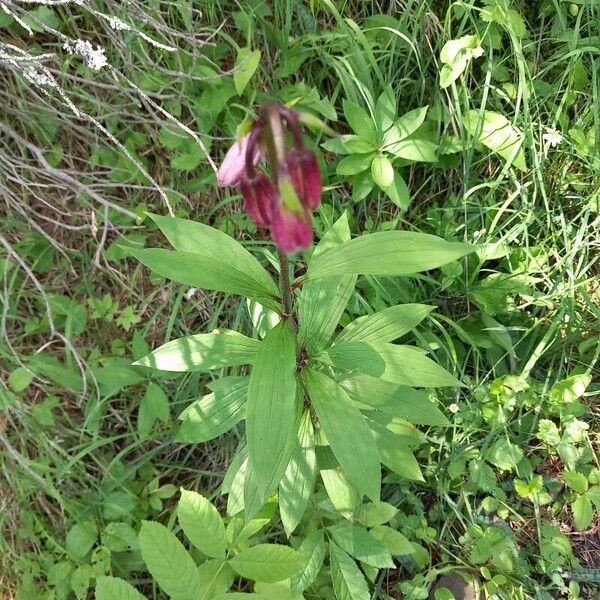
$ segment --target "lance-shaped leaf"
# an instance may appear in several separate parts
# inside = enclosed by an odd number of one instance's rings
[[[330,547],[330,557],[331,575],[336,597],[342,600],[369,600],[371,596],[366,580],[355,562],[342,550],[335,543],[331,542]]]
[[[355,558],[369,565],[380,568],[393,567],[394,564],[390,554],[384,544],[370,535],[367,530],[359,526],[354,525],[346,521],[343,521],[329,528],[334,540],[338,546]]]
[[[257,353],[250,378],[246,411],[247,438],[249,457],[256,479],[261,497],[263,501],[277,486],[290,460],[296,439],[299,413],[299,404],[296,399],[296,341],[288,322],[282,321],[265,336]]]
[[[336,342],[362,341],[367,342],[391,342],[406,334],[413,329],[432,311],[434,307],[420,304],[406,304],[389,307],[370,315],[359,317],[347,325],[337,338]]]
[[[263,582],[275,582],[287,579],[296,574],[304,566],[304,561],[301,555],[295,550],[289,547],[276,544],[259,544],[243,550],[229,561],[232,568],[240,575],[245,578]]]
[[[323,373],[309,370],[304,378],[310,399],[324,433],[331,448],[344,473],[352,485],[375,501],[379,500],[381,477],[378,452],[371,432],[365,420],[346,393],[336,382]]]
[[[179,418],[182,422],[176,438],[178,442],[199,443],[211,440],[227,432],[236,424],[245,417],[245,410],[249,377],[225,377],[211,384],[212,392],[195,401],[180,414]]]
[[[353,275],[341,275],[322,280],[306,282],[302,288],[299,304],[299,341],[311,353],[321,350],[327,343],[333,334],[354,290],[357,276]],[[321,254],[350,240],[350,231],[348,223],[347,213],[344,213],[320,241],[316,247],[311,260],[315,260]]]
[[[200,371],[205,372],[213,369],[248,364],[252,364],[261,342],[253,339],[231,330],[216,330],[210,333],[186,336],[168,342],[133,364],[160,370],[180,372],[193,371]]]
[[[328,349],[319,357],[330,362],[336,367],[342,370],[357,371],[383,380],[401,385],[419,387],[452,387],[462,385],[457,379],[442,367],[426,356],[421,349],[410,346],[397,345],[388,343],[378,344],[372,344],[365,342],[339,342]]]
[[[99,576],[96,581],[95,596],[96,600],[146,600],[146,598],[128,583],[124,580],[116,577]]]
[[[353,373],[339,383],[345,389],[351,398],[362,405],[360,409],[376,409],[418,425],[443,426],[449,426],[450,423],[444,414],[428,397],[426,392],[384,381],[374,377],[360,373]]]
[[[290,536],[300,522],[303,516],[314,488],[316,477],[316,456],[313,426],[308,411],[302,416],[298,435],[299,439],[291,460],[279,485],[279,505],[282,522],[287,535]]]
[[[441,266],[466,255],[475,249],[470,245],[458,242],[449,242],[439,237],[427,234],[404,231],[384,231],[361,236],[321,254],[310,262],[307,276],[308,280],[347,274],[365,274],[385,276],[409,275]]]

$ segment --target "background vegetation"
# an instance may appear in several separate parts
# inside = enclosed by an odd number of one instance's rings
[[[264,99],[273,98],[318,115],[340,133],[358,135],[354,145],[314,137],[327,189],[314,221],[318,239],[345,210],[353,234],[400,228],[481,245],[485,260],[482,267],[464,259],[413,279],[361,277],[341,322],[399,303],[418,302],[437,307],[412,333],[416,342],[467,386],[432,396],[451,425],[420,427],[412,444],[421,473],[386,474],[381,497],[396,509],[389,523],[412,544],[413,551],[373,577],[372,598],[426,598],[438,576],[457,570],[477,580],[484,594],[508,598],[593,598],[599,579],[598,357],[600,352],[598,263],[600,191],[600,94],[598,76],[600,9],[597,0],[513,2],[506,0],[347,2],[338,0],[89,2],[4,0],[0,12],[0,188],[2,192],[0,358],[0,593],[19,600],[92,598],[96,578],[107,573],[126,578],[149,598],[165,598],[143,567],[137,536],[142,519],[172,525],[180,487],[204,494],[225,514],[223,479],[243,433],[241,428],[211,442],[190,445],[179,440],[177,416],[211,381],[202,373],[160,374],[130,364],[153,348],[176,337],[225,325],[255,336],[259,325],[245,300],[166,282],[131,259],[123,248],[165,245],[146,211],[195,219],[226,231],[267,261],[275,261],[268,239],[247,219],[236,191],[216,189],[215,169],[241,125]],[[370,141],[375,125],[423,107],[418,154],[406,155],[392,141]],[[333,598],[335,584],[325,572],[304,593],[306,598]],[[258,539],[287,543],[277,516],[267,516]],[[283,591],[262,587],[263,597],[283,598]],[[297,546],[310,532],[300,530],[290,543]],[[394,172],[393,185],[387,179],[389,162]]]

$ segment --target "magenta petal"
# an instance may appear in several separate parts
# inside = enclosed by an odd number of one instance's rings
[[[229,186],[235,186],[240,184],[245,172],[245,160],[250,134],[248,134],[234,143],[229,149],[218,171],[217,176],[218,185],[222,187]],[[254,151],[253,162],[255,166],[260,161],[260,151],[257,146]]]
[[[286,210],[279,204],[273,214],[271,229],[273,240],[280,250],[286,254],[292,254],[308,248],[311,244],[313,239],[313,234],[311,218],[308,213],[300,214]]]
[[[262,172],[258,172],[255,176],[250,179],[242,178],[240,185],[245,204],[245,210],[258,227],[267,227],[271,226],[273,207],[278,202],[276,188],[270,179]]]
[[[313,152],[307,149],[295,149],[289,151],[286,157],[286,164],[292,179],[295,190],[303,205],[306,209],[312,212],[319,206],[322,192],[322,186],[321,173],[315,156]]]

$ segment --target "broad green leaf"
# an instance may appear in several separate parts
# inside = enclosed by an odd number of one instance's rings
[[[257,581],[268,582],[275,582],[290,578],[303,568],[304,562],[300,554],[290,547],[274,544],[259,544],[243,550],[229,561],[232,568],[243,577]]]
[[[210,267],[217,267],[217,272],[226,270],[239,277],[239,285],[252,287],[254,294],[248,297],[259,299],[261,295],[271,299],[271,306],[267,307],[277,309],[277,305],[272,299],[279,296],[279,291],[273,279],[266,271],[255,257],[251,254],[236,240],[222,231],[216,229],[201,223],[184,219],[160,216],[155,214],[149,215],[161,230],[170,243],[178,252],[195,254],[202,258],[193,268],[192,273],[205,271]],[[222,291],[228,291],[201,284],[196,287],[205,287]],[[222,262],[225,257],[228,263]],[[203,273],[208,277],[211,273]],[[226,263],[228,269],[223,269]]]
[[[328,496],[336,510],[341,514],[349,518],[361,501],[361,497],[355,487],[350,484],[338,464],[320,469],[320,474]]]
[[[372,411],[365,414],[368,423],[371,428],[375,427],[372,423],[376,423],[384,427],[396,435],[398,443],[409,446],[418,446],[424,443],[426,438],[422,432],[413,425],[403,419],[398,418],[388,413],[381,411]]]
[[[377,100],[375,108],[375,119],[378,129],[383,132],[388,130],[392,125],[396,116],[396,99],[391,88],[387,88]]]
[[[67,534],[66,539],[66,549],[71,558],[78,561],[84,558],[92,548],[96,540],[98,532],[96,524],[92,521],[83,521],[74,525]]]
[[[357,276],[353,275],[342,275],[318,281],[308,281],[303,285],[299,302],[299,343],[305,347],[309,353],[315,353],[323,348],[329,341],[337,326],[341,317],[354,290]],[[346,211],[322,238],[316,247],[311,260],[323,253],[350,240],[350,231]]]
[[[288,323],[283,321],[270,331],[262,342],[255,359],[249,383],[246,415],[247,441],[250,461],[255,473],[260,494],[263,500],[276,488],[291,458],[297,433],[299,405],[296,398],[296,341]]]
[[[367,530],[359,526],[354,525],[348,522],[343,521],[329,528],[335,542],[340,548],[355,558],[369,565],[380,568],[394,567],[394,564],[390,554],[384,544],[370,535]]]
[[[518,472],[518,463],[524,458],[523,450],[517,445],[512,443],[504,437],[497,440],[484,456],[486,460],[502,470]]]
[[[399,135],[398,142],[408,137],[417,131],[421,126],[425,120],[429,106],[424,106],[419,108],[411,110],[400,117],[394,126]]]
[[[353,341],[376,342],[391,342],[401,337],[415,328],[435,307],[419,304],[405,304],[403,305],[392,306],[372,314],[360,317],[348,324],[336,339],[336,343],[341,341],[348,342]]]
[[[168,342],[133,364],[160,370],[178,372],[197,371],[205,372],[218,368],[251,364],[254,360],[261,343],[235,331],[223,329],[204,334],[199,334],[187,336]]]
[[[369,502],[358,507],[355,514],[357,521],[365,527],[370,528],[387,523],[398,513],[398,509],[394,506],[386,502]]]
[[[196,600],[213,600],[217,597],[220,597],[227,592],[233,583],[235,574],[231,568],[224,559],[211,559],[206,561],[199,566],[197,570],[199,577],[203,584],[203,590],[201,596]]]
[[[156,522],[142,521],[142,525],[138,536],[142,555],[147,568],[150,573],[164,592],[180,600],[195,600],[202,588],[202,583],[197,572],[197,568],[192,558],[178,539],[169,529]]]
[[[260,582],[256,582],[254,586],[255,591],[259,594],[262,599],[267,600],[305,600],[304,596],[299,592],[293,589],[292,590],[290,579],[278,582],[270,583]]]
[[[590,526],[594,518],[594,509],[591,501],[587,496],[581,495],[571,504],[571,508],[573,515],[576,531],[584,531]]]
[[[418,425],[441,426],[449,426],[450,422],[441,410],[430,400],[425,392],[381,380],[377,378],[359,373],[353,373],[339,383],[352,399],[362,404],[366,408],[376,409]]]
[[[371,597],[367,583],[363,575],[354,561],[341,549],[336,544],[330,543],[330,563],[333,586],[337,600],[370,600]]]
[[[255,281],[249,274],[238,269],[232,262],[226,261],[223,254],[219,257],[207,254],[200,255],[190,252],[172,251],[159,248],[137,249],[128,246],[124,249],[132,256],[159,275],[186,285],[239,295],[254,299],[274,310],[282,310],[279,303],[275,298],[279,296]]]
[[[225,534],[225,527],[222,519],[216,508],[204,496],[192,491],[182,490],[180,499],[177,506],[177,514],[178,520],[187,538],[191,541],[193,545],[206,555],[215,558],[221,558],[225,556],[226,545]]]
[[[375,155],[372,153],[365,154],[361,153],[362,154],[353,154],[342,159],[338,164],[336,168],[336,174],[344,176],[356,175],[357,174],[367,170],[370,166]]]
[[[370,114],[357,104],[348,100],[343,100],[343,111],[347,122],[355,133],[360,137],[369,142],[375,142],[377,139],[377,131]]]
[[[298,551],[303,560],[305,567],[296,574],[291,580],[293,589],[302,592],[315,582],[321,570],[327,550],[322,530],[317,530],[305,537],[299,547]]]
[[[232,466],[237,466],[237,468],[230,471],[235,473],[232,480],[227,490],[224,489],[228,495],[227,506],[227,515],[234,516],[244,510],[244,490],[248,465],[247,450],[245,447],[235,456],[242,461],[238,467],[237,462],[239,461],[232,462]],[[231,472],[228,470],[227,475]],[[225,488],[225,480],[223,486]]]
[[[475,137],[485,146],[502,157],[509,165],[513,165],[522,172],[527,170],[523,147],[524,134],[504,116],[496,112],[485,111],[481,121],[477,110],[469,110],[464,117],[463,123],[470,135]]]
[[[437,161],[437,145],[430,141],[418,138],[408,138],[388,146],[386,150],[396,156],[407,160],[419,162],[433,162]]]
[[[483,54],[483,50],[479,44],[479,40],[477,36],[473,35],[467,35],[460,38],[448,41],[443,47],[440,54],[440,60],[443,65],[440,71],[440,87],[443,89],[448,87],[457,80],[467,67],[471,59],[479,57]]]
[[[162,388],[157,384],[150,382],[140,403],[138,414],[138,431],[144,439],[150,434],[156,420],[167,422],[170,415],[168,398]]]
[[[377,154],[374,158],[371,164],[371,172],[373,179],[378,186],[383,190],[387,189],[394,181],[394,169],[389,159],[384,154]]]
[[[146,600],[146,598],[127,582],[124,580],[116,577],[100,576],[96,580],[95,597],[96,600]]]
[[[345,391],[334,381],[323,373],[310,370],[306,375],[306,387],[314,409],[329,444],[344,473],[352,485],[375,501],[379,500],[381,477],[378,452],[369,428],[362,415],[354,406]]]
[[[214,391],[202,397],[194,402],[181,413],[179,418],[182,422],[176,437],[177,441],[189,443],[199,443],[211,440],[225,433],[245,417],[249,377],[225,377],[210,385]]]
[[[412,346],[398,345],[387,343],[374,344],[365,342],[339,342],[326,350],[319,358],[331,363],[340,370],[355,371],[401,385],[415,387],[453,387],[462,385],[459,381],[447,371],[425,355],[421,349]]]
[[[384,544],[390,553],[394,556],[400,556],[414,553],[415,551],[414,547],[404,535],[389,526],[379,525],[371,529],[370,534]]]
[[[391,199],[394,204],[402,210],[406,211],[410,205],[411,195],[407,185],[404,179],[399,172],[395,172],[393,181],[391,185],[383,190],[387,196]]]
[[[585,493],[588,489],[589,485],[588,481],[585,475],[576,471],[563,471],[563,478],[566,483],[570,488],[576,492],[581,494]]]
[[[288,538],[301,521],[314,488],[316,479],[316,457],[313,425],[308,411],[306,411],[301,420],[298,436],[299,440],[289,464],[279,485],[279,505],[282,522]]]
[[[474,247],[468,244],[456,242],[450,242],[433,235],[404,231],[384,231],[361,236],[325,252],[311,260],[308,271],[308,280],[344,274],[359,274],[387,276],[395,276],[408,275],[436,268],[458,259],[473,251]]]
[[[10,388],[14,393],[19,393],[25,390],[31,383],[33,381],[34,375],[32,372],[23,367],[18,367],[9,374],[7,382]]]
[[[418,463],[414,455],[409,446],[403,443],[402,438],[380,424],[373,421],[369,421],[369,425],[378,450],[381,462],[399,476],[412,480],[419,481],[423,481],[423,476]]]
[[[234,84],[239,96],[242,94],[255,72],[260,62],[261,54],[259,50],[252,50],[243,47],[238,50],[238,52],[234,67]]]

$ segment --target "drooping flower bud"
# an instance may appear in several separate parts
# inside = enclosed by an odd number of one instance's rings
[[[246,156],[251,133],[248,133],[239,140],[235,141],[226,154],[217,174],[217,180],[220,187],[239,185],[244,177],[246,166]],[[252,149],[252,162],[255,166],[260,161],[261,154],[257,144]]]
[[[240,187],[244,200],[246,212],[258,227],[270,227],[272,222],[273,206],[278,203],[277,192],[275,187],[271,180],[263,173],[259,171],[249,178],[243,177],[240,183]]]
[[[297,195],[306,210],[313,211],[319,206],[322,192],[322,183],[320,170],[315,156],[313,152],[305,148],[292,148],[287,152],[286,159],[286,165]]]

